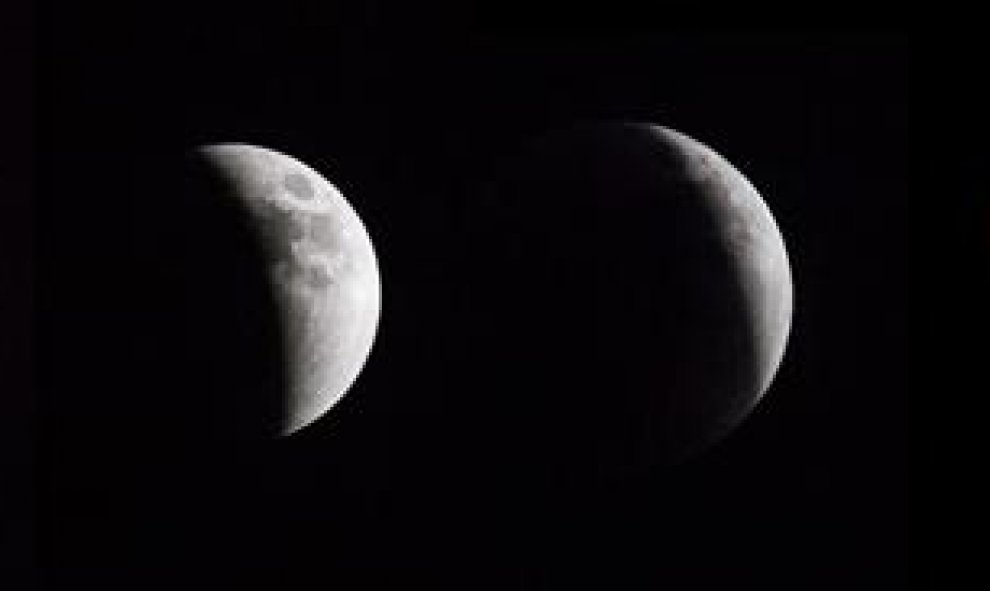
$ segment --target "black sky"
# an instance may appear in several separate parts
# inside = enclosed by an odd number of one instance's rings
[[[907,57],[904,37],[874,34],[678,32],[677,28],[542,28],[504,19],[491,22],[469,9],[421,12],[384,3],[157,12],[151,8],[99,9],[76,3],[50,3],[43,10],[39,113],[41,160],[39,311],[42,334],[41,556],[45,583],[59,589],[96,584],[132,588],[271,583],[282,589],[303,581],[329,587],[628,588],[897,589],[907,585],[906,367],[907,345]],[[795,312],[791,342],[774,385],[748,421],[724,443],[690,464],[634,480],[566,491],[496,477],[456,436],[475,430],[463,412],[472,396],[493,395],[478,371],[498,364],[473,362],[466,324],[500,302],[465,297],[461,268],[471,265],[461,211],[492,167],[536,134],[579,119],[645,120],[673,127],[714,147],[760,187],[787,241],[794,276]],[[361,213],[379,253],[384,293],[383,318],[373,353],[354,388],[332,414],[291,440],[230,450],[172,440],[208,396],[182,355],[177,301],[197,294],[169,283],[177,263],[164,240],[189,220],[169,196],[173,155],[204,141],[245,141],[287,152],[327,174]],[[504,350],[507,373],[518,334],[484,346],[487,355]],[[208,353],[235,365],[236,343]],[[522,380],[506,397],[527,396]]]

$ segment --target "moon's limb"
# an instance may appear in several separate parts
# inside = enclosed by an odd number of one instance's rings
[[[285,154],[246,144],[226,143],[202,146],[196,151],[226,178],[257,223],[268,259],[268,269],[282,313],[288,354],[289,391],[285,401],[284,434],[292,433],[317,419],[339,401],[353,383],[370,354],[381,311],[381,290],[378,266],[371,239],[356,212],[337,189],[312,168]]]
[[[749,302],[748,310],[752,315],[753,336],[757,343],[758,362],[761,369],[761,383],[750,405],[755,405],[770,385],[782,360],[790,331],[793,306],[793,290],[791,273],[784,240],[770,210],[756,189],[745,176],[723,157],[704,144],[672,129],[651,125],[651,130],[665,141],[675,145],[684,158],[685,170],[693,182],[697,183],[720,224],[722,240],[738,266],[738,278],[742,283],[742,290]]]
[[[619,473],[682,462],[725,439],[763,398],[778,371],[790,332],[793,298],[790,268],[783,239],[767,206],[750,182],[720,155],[683,134],[645,122],[590,122],[551,132],[537,138],[498,168],[471,211],[484,268],[512,269],[515,279],[507,285],[483,271],[473,275],[484,293],[494,293],[502,308],[484,329],[497,337],[506,325],[518,326],[532,335],[527,342],[513,342],[515,356],[538,385],[527,403],[536,416],[525,425],[526,443],[571,473]],[[507,403],[505,414],[511,418],[515,406]],[[508,378],[498,387],[511,388],[515,384]]]

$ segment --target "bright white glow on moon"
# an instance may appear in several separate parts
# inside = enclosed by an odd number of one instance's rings
[[[258,225],[269,260],[269,272],[283,316],[288,354],[289,391],[285,402],[286,420],[282,433],[290,434],[315,421],[343,397],[359,374],[370,353],[381,313],[381,288],[378,266],[370,236],[356,213],[337,188],[310,167],[285,154],[251,145],[227,143],[200,147],[198,152],[230,182]]]

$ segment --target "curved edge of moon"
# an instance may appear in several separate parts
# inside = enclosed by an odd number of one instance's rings
[[[741,274],[745,294],[750,301],[763,374],[759,389],[749,406],[755,406],[769,388],[782,362],[791,331],[794,300],[792,276],[784,238],[768,205],[748,178],[722,156],[705,144],[673,129],[655,124],[646,124],[649,130],[664,140],[677,145],[688,159],[687,168],[697,182],[713,186],[713,190],[705,192],[709,199],[721,201],[714,207],[732,214],[724,239],[728,248],[737,255],[735,259],[744,267]]]
[[[377,257],[368,230],[339,190],[312,167],[281,152],[248,144],[231,142],[200,145],[194,151],[218,169],[232,184],[257,223],[270,259],[269,274],[281,305],[289,357],[291,383],[287,398],[283,435],[293,434],[323,416],[350,390],[370,357],[381,316],[382,291]]]

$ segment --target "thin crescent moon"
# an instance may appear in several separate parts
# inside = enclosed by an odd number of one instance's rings
[[[738,277],[742,283],[742,290],[748,300],[762,375],[758,391],[749,406],[757,403],[769,387],[781,363],[790,333],[794,298],[791,271],[784,239],[768,206],[748,179],[727,160],[703,143],[672,129],[652,124],[649,129],[664,141],[676,146],[685,160],[685,169],[693,181],[699,184],[710,208],[722,223],[722,241],[738,266]]]

